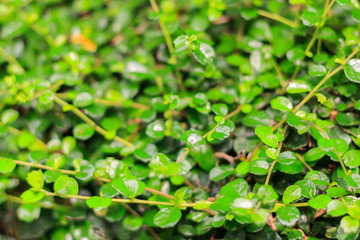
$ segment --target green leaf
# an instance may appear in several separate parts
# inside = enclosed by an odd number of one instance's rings
[[[124,195],[130,198],[134,198],[135,196],[139,195],[145,191],[145,183],[141,181],[139,181],[137,177],[130,175],[126,176],[124,176],[120,178],[116,179],[112,182],[113,186],[118,190]]]
[[[359,23],[360,21],[360,9],[356,8],[352,9],[352,16],[355,21]]]
[[[186,35],[181,35],[175,39],[173,43],[174,43],[175,48],[180,48],[178,47],[184,46],[188,38],[188,36]]]
[[[251,213],[250,209],[253,209],[253,204],[250,200],[243,198],[238,198],[234,200],[231,205],[231,208],[234,214],[238,216],[247,216]]]
[[[185,194],[185,190],[186,189],[183,188],[179,189],[175,192],[174,197],[174,203],[176,207],[180,207],[180,205],[186,203],[185,199],[184,201]]]
[[[77,95],[73,102],[76,107],[86,107],[92,105],[94,102],[93,96],[90,93],[86,92],[82,92]]]
[[[359,120],[358,116],[352,113],[338,113],[336,116],[336,121],[342,126],[356,126],[360,124],[360,120]]]
[[[143,223],[143,218],[141,217],[131,215],[127,215],[122,221],[122,226],[123,226],[125,230],[132,231],[132,232],[136,231],[140,229]]]
[[[125,214],[126,210],[126,209],[124,205],[116,204],[117,205],[112,205],[108,207],[105,217],[106,219],[107,220],[111,222],[115,222],[120,219]]]
[[[26,179],[30,186],[32,186],[34,189],[39,190],[43,189],[44,185],[44,176],[42,171],[40,170],[36,171],[33,171],[27,174],[27,175]]]
[[[95,171],[95,167],[89,163],[86,162],[86,163],[81,164],[80,169],[80,171],[76,172],[75,177],[81,180],[85,181],[91,178],[93,175]]]
[[[154,224],[162,228],[167,228],[175,226],[177,222],[181,219],[182,215],[181,210],[177,208],[173,207],[165,207],[167,208],[162,208],[159,212],[158,211],[154,217]]]
[[[304,179],[296,182],[295,185],[298,185],[301,189],[302,196],[303,196],[310,199],[315,197],[317,193],[317,190],[315,185],[311,179]]]
[[[335,42],[337,40],[337,36],[335,31],[332,29],[328,27],[324,27],[320,29],[317,35],[318,39],[320,39],[331,42]]]
[[[327,154],[334,160],[339,162],[338,155],[342,156],[348,149],[349,147],[345,140],[343,139],[329,139],[320,138],[322,139],[318,140],[318,146],[323,150],[327,152]]]
[[[32,204],[24,204],[19,207],[16,212],[18,218],[23,221],[28,223],[32,222],[37,219],[38,219],[40,215],[41,209],[38,204],[34,203],[30,203]]]
[[[16,166],[15,162],[11,159],[5,158],[0,157],[0,173],[8,173],[13,171]]]
[[[211,170],[209,174],[209,178],[213,181],[218,181],[234,173],[234,168],[232,166],[226,165],[219,165]]]
[[[211,64],[213,61],[215,57],[215,52],[213,48],[209,45],[205,43],[201,42],[199,48],[195,50],[193,50],[193,55],[196,60],[201,64],[204,65]]]
[[[34,203],[40,201],[44,196],[45,198],[45,194],[42,192],[35,191],[31,190],[28,190],[24,192],[20,196],[23,201],[23,203]]]
[[[285,151],[280,154],[278,160],[278,166],[279,170],[288,174],[294,174],[302,172],[302,171],[304,167],[302,163],[298,160],[297,161],[296,155],[292,152],[289,151]]]
[[[163,123],[161,121],[157,120],[148,125],[146,129],[146,134],[151,137],[154,138],[162,138],[164,135],[165,127]]]
[[[341,197],[346,195],[350,193],[351,192],[347,190],[340,187],[331,187],[326,190],[327,195],[331,197]]]
[[[245,198],[244,197],[246,196],[248,188],[248,183],[243,179],[237,179],[233,181],[228,183],[221,188],[220,193],[221,194],[222,194],[225,196],[231,197],[233,199],[241,197]]]
[[[343,160],[345,165],[350,168],[355,168],[359,166],[360,166],[360,151],[358,150],[348,150],[343,156]]]
[[[244,125],[252,127],[261,126],[269,126],[271,121],[271,119],[268,113],[264,111],[254,111],[250,113],[243,118],[243,124],[246,124]]]
[[[226,122],[222,125],[218,126],[212,134],[211,136],[216,139],[222,140],[229,137],[231,132],[232,128],[226,124],[228,122]],[[228,120],[226,121],[230,121],[232,120]]]
[[[358,219],[351,218],[350,216],[346,216],[341,219],[339,227],[337,233],[337,239],[357,239],[358,233],[359,235],[360,223]]]
[[[82,123],[77,125],[76,125],[74,129],[73,128],[73,133],[74,137],[80,140],[86,140],[92,137],[95,132],[95,131],[94,127],[87,123]]]
[[[351,217],[356,219],[360,219],[360,201],[358,200],[356,200],[356,201],[352,203],[352,205],[348,207],[348,213]]]
[[[279,96],[271,101],[271,107],[274,109],[285,111],[291,111],[293,109],[293,105],[289,99],[285,97]]]
[[[294,201],[299,199],[301,196],[301,188],[299,186],[295,185],[290,185],[292,186],[287,187],[283,195],[282,199],[284,204],[288,204]]]
[[[1,121],[5,124],[9,124],[15,121],[19,116],[19,112],[13,109],[8,109],[4,111],[1,116]]]
[[[195,201],[194,209],[198,210],[207,209],[212,205],[210,204],[212,204],[214,203],[206,200],[201,200],[196,202]]]
[[[256,175],[266,175],[268,172],[269,167],[270,167],[268,162],[264,160],[260,159],[256,159],[258,160],[251,161],[250,164],[249,172]]]
[[[314,147],[307,151],[304,157],[304,160],[307,162],[313,162],[322,158],[326,153],[326,152],[322,150],[322,149],[318,147]]]
[[[212,110],[216,115],[223,116],[227,115],[228,111],[228,106],[226,104],[218,103],[220,104],[216,104],[212,105]]]
[[[205,143],[205,141],[202,136],[198,133],[194,131],[190,130],[188,130],[183,133],[182,133],[180,137],[181,141],[186,142],[187,147],[193,147],[201,145]]]
[[[329,202],[326,207],[327,211],[327,214],[331,215],[333,217],[337,217],[343,215],[345,215],[347,212],[347,208],[345,204],[339,200],[333,200]]]
[[[62,141],[62,145],[61,148],[63,152],[65,155],[69,155],[71,152],[76,146],[76,139],[74,137],[70,136],[65,136],[67,137],[64,137]]]
[[[258,190],[257,194],[256,192],[256,197],[261,201],[263,205],[273,205],[278,198],[278,196],[274,189],[271,186],[267,185],[262,185]]]
[[[78,184],[76,180],[75,179],[65,175],[61,175],[63,176],[58,177],[56,181],[55,180],[54,189],[55,193],[59,194],[68,195],[77,195],[79,190]]]
[[[360,59],[350,59],[345,66],[344,70],[345,72],[346,77],[351,81],[356,83],[360,83]]]
[[[266,155],[270,157],[270,158],[275,160],[276,159],[278,158],[277,149],[273,148],[267,148],[266,151]]]
[[[113,187],[112,183],[107,183],[102,186],[101,185],[100,191],[103,195],[105,197],[114,197],[118,195],[119,191],[118,189],[117,191],[117,189]]]
[[[299,47],[294,47],[296,48],[293,48],[286,53],[286,56],[289,61],[294,62],[298,61],[304,58],[305,57],[305,53],[303,49]]]
[[[325,185],[325,186],[329,185],[330,181],[326,174],[320,171],[310,171],[306,174],[305,178],[308,178],[312,180],[315,184],[320,185]]]
[[[295,81],[291,81],[286,89],[287,92],[292,94],[299,93],[307,92],[311,91],[311,89],[309,85],[305,82],[301,80],[293,80]]]
[[[112,199],[107,197],[105,197],[93,196],[86,200],[86,203],[89,208],[106,208],[110,206],[112,202]]]
[[[326,209],[327,205],[331,200],[331,198],[327,195],[319,195],[314,198],[313,198],[308,201],[310,207],[311,207],[317,210],[320,209]]]
[[[46,183],[50,183],[56,181],[57,178],[62,175],[62,173],[58,171],[56,171],[48,170],[44,172],[44,176]]]
[[[300,217],[300,213],[298,209],[296,207],[292,206],[284,206],[286,207],[281,207],[276,211],[277,219],[282,224],[287,227],[291,227],[294,226],[299,219]]]
[[[301,16],[301,18],[303,22],[303,24],[307,26],[311,26],[315,24],[316,23],[320,22],[322,19],[322,17],[320,13],[316,11],[312,11],[306,10],[308,11],[304,11],[304,12]]]
[[[310,64],[309,71],[309,75],[312,76],[324,76],[327,72],[327,68],[326,70],[325,66],[318,64],[312,64],[311,66]]]
[[[250,170],[250,163],[248,162],[240,162],[237,166],[235,170],[241,177],[247,176]]]
[[[277,137],[274,133],[273,135],[273,128],[271,127],[263,126],[259,126],[255,128],[255,133],[263,142],[271,147],[276,148],[277,148],[279,142]]]

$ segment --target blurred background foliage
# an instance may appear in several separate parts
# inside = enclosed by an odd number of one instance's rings
[[[360,13],[358,0],[315,1],[307,0],[200,0],[177,1],[115,0],[2,0],[0,4],[0,164],[0,239],[7,239],[304,239],[329,238],[356,239],[360,228],[356,195],[360,188],[360,136],[360,88],[360,62],[356,48],[359,44]],[[74,175],[57,169],[76,171],[75,179],[61,178],[67,184],[73,183],[80,188],[54,186],[55,192],[66,191],[70,195],[100,196],[89,201],[50,195],[53,182],[60,182],[59,176]],[[133,204],[112,204],[102,200],[117,196],[172,203],[174,207]],[[35,188],[29,174],[46,182],[39,189],[47,190],[45,195],[22,195],[30,187]],[[124,191],[124,177],[136,183],[134,192]],[[300,106],[301,101],[317,86],[323,88]],[[42,164],[44,173],[33,173],[35,164]],[[102,181],[99,177],[114,180],[114,184]],[[17,159],[14,165],[4,158]],[[181,204],[188,203],[193,207],[185,209]],[[212,205],[210,211],[200,211]],[[154,189],[168,195],[156,194]],[[353,60],[346,59],[352,53]]]

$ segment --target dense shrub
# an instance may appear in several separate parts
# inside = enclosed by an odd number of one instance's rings
[[[50,0],[5,0],[0,3],[0,215],[0,239],[308,239],[332,238],[343,239],[356,239],[360,230],[360,171],[360,84],[360,63],[358,47],[360,42],[360,10],[358,0],[190,0],[186,1],[164,0],[125,0],[121,1],[81,0],[72,1]]]

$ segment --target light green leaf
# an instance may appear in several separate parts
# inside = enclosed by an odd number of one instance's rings
[[[286,89],[287,92],[292,94],[299,93],[307,92],[311,91],[311,89],[309,85],[305,82],[301,80],[293,80],[295,81],[291,81]]]
[[[277,219],[282,224],[287,227],[291,227],[294,226],[299,219],[300,217],[300,213],[298,209],[296,207],[292,206],[284,206],[286,207],[281,207],[276,211]]]
[[[1,121],[5,124],[9,124],[15,121],[19,116],[19,112],[15,110],[10,108],[10,109],[5,110],[2,114],[1,117]]]
[[[13,171],[16,166],[15,162],[11,159],[5,158],[0,157],[0,173],[8,173]]]
[[[112,199],[107,197],[105,197],[93,196],[86,200],[86,203],[89,208],[106,208],[110,206],[112,202]]]
[[[327,214],[331,215],[333,217],[337,217],[343,215],[345,215],[347,212],[347,208],[345,204],[339,200],[333,200],[328,203],[326,208],[327,210]]]
[[[181,210],[177,208],[173,207],[165,207],[167,208],[162,208],[159,212],[158,211],[154,217],[154,224],[162,228],[167,228],[175,226],[177,222],[181,219],[182,215]]]
[[[285,111],[291,111],[293,109],[293,105],[289,99],[285,97],[279,96],[271,101],[271,107],[274,109]]]
[[[284,204],[288,204],[294,201],[299,199],[301,196],[301,188],[299,186],[295,185],[290,185],[292,186],[287,187],[282,198]]]
[[[42,171],[40,170],[36,171],[33,171],[27,174],[26,180],[28,181],[29,185],[33,187],[35,189],[39,190],[43,188],[44,184],[44,176]]]
[[[73,133],[74,137],[80,140],[86,140],[93,136],[93,135],[95,132],[95,131],[94,127],[87,123],[83,123],[76,125],[74,129],[73,128]]]
[[[54,189],[55,193],[59,194],[68,195],[77,195],[79,190],[78,184],[76,180],[75,179],[65,175],[61,175],[63,176],[58,177],[56,181],[55,180]]]
[[[350,59],[345,66],[344,70],[345,72],[346,77],[351,81],[356,83],[360,83],[360,59]]]
[[[139,195],[145,191],[145,183],[141,181],[139,181],[137,177],[130,175],[126,176],[124,176],[120,178],[116,179],[112,182],[113,186],[118,190],[124,195],[130,198],[134,198],[135,196]]]
[[[310,207],[311,207],[317,210],[320,209],[324,209],[328,206],[327,205],[331,200],[331,198],[327,195],[319,195],[314,198],[310,199],[308,202]]]
[[[234,168],[232,166],[226,165],[221,165],[212,169],[209,174],[209,178],[213,181],[217,181],[222,179],[234,173]]]
[[[76,107],[86,107],[92,105],[94,102],[93,96],[90,93],[86,92],[82,92],[77,95],[73,102]]]

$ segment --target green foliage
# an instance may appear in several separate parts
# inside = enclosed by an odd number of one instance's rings
[[[40,1],[0,1],[0,208],[1,218],[0,239],[287,239],[358,239],[360,230],[360,135],[360,54],[359,50],[360,6],[356,0],[311,1],[307,0],[256,0],[252,1],[198,0],[181,1],[165,0],[83,1],[44,0]]]

